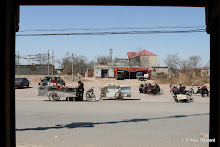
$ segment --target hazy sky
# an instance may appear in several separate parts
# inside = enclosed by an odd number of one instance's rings
[[[173,26],[178,27],[185,27],[189,26],[205,28],[205,8],[179,7],[150,7],[100,6],[21,6],[20,13],[20,31],[17,35],[21,34],[52,33],[82,33],[105,32],[110,31],[114,32],[135,31],[151,31],[150,27],[159,27],[155,31],[178,30],[185,30],[178,28],[172,28]],[[204,66],[208,62],[210,54],[209,45],[209,35],[205,32],[195,32],[191,33],[178,33],[134,34],[119,34],[97,35],[75,35],[37,36],[16,36],[16,54],[18,50],[21,55],[35,54],[42,53],[47,53],[48,49],[54,50],[55,58],[60,59],[65,56],[65,52],[72,52],[75,54],[85,56],[90,60],[94,60],[96,55],[109,55],[109,49],[113,48],[113,57],[125,58],[127,52],[136,51],[139,49],[145,49],[157,55],[158,55],[158,63],[164,64],[164,58],[166,58],[167,54],[178,53],[183,60],[187,60],[189,56],[198,55],[202,57]],[[160,27],[172,27],[170,29]],[[103,30],[93,30],[90,29],[101,29]],[[79,30],[81,29],[89,29],[91,30]],[[110,30],[108,28],[116,28]],[[44,31],[46,30],[54,30],[52,31]],[[144,30],[139,28],[146,28]]]

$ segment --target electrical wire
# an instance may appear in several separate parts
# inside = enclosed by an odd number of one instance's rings
[[[123,31],[117,32],[119,31],[115,32],[94,32],[72,33],[48,33],[32,34],[16,34],[16,36],[47,36],[64,35],[106,35],[123,34],[153,34],[170,33],[189,33],[202,32],[206,32],[206,30],[204,29],[192,29],[188,30],[171,30],[165,31],[167,30],[157,31]]]
[[[39,32],[48,31],[68,31],[75,30],[73,31],[80,30],[78,31],[83,30],[97,31],[102,30],[114,30],[121,29],[119,30],[126,29],[130,29],[128,30],[135,29],[158,29],[162,28],[164,29],[179,28],[205,28],[205,26],[201,26],[201,25],[199,26],[163,26],[147,27],[118,27],[102,28],[74,28],[58,29],[35,29],[23,30],[19,30],[19,32],[36,32],[41,31]]]

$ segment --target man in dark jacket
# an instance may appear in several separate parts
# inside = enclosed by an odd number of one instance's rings
[[[204,86],[203,88],[202,86],[201,93],[201,94],[203,98],[206,93],[208,97],[208,90],[206,86]]]
[[[143,89],[142,89],[144,85],[141,83],[139,87],[139,92],[142,93],[143,93]]]
[[[147,92],[147,85],[148,87],[147,83],[145,83],[142,88],[142,91],[145,95]]]
[[[80,100],[83,100],[84,88],[84,83],[83,83],[80,81],[78,81],[78,96]]]

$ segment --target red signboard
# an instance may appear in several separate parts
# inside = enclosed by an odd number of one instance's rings
[[[116,67],[116,70],[120,70],[133,71],[148,71],[148,68],[134,68],[120,67]]]

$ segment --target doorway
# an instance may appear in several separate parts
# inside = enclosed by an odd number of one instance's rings
[[[104,78],[108,78],[108,71],[109,70],[105,69],[101,71],[101,77]]]

